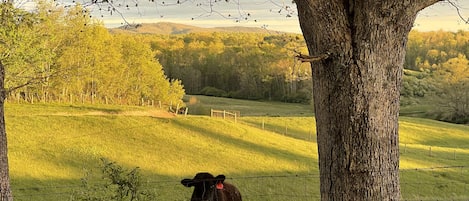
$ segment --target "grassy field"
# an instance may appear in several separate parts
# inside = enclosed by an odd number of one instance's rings
[[[189,111],[217,109],[238,110],[242,116],[237,122],[194,115],[173,117],[153,108],[140,107],[24,104],[6,104],[6,115],[11,179],[15,200],[68,200],[73,193],[81,191],[80,180],[87,174],[91,174],[91,182],[101,182],[100,169],[100,157],[116,162],[129,169],[139,167],[143,176],[142,180],[145,188],[155,192],[158,200],[188,200],[192,191],[179,184],[180,179],[193,177],[196,172],[207,171],[217,174],[225,174],[229,181],[238,185],[246,200],[319,200],[319,184],[314,122],[310,106],[305,105],[246,101],[196,96],[188,105]],[[401,187],[404,200],[426,200],[469,199],[469,127],[410,117],[402,117],[400,121],[401,171]]]
[[[257,116],[280,117],[309,117],[313,116],[313,106],[305,104],[297,104],[277,102],[261,101],[252,101],[246,100],[225,98],[204,96],[187,96],[184,98],[186,103],[189,108],[189,113],[197,115],[210,115],[210,109],[237,111],[241,112],[241,116]]]

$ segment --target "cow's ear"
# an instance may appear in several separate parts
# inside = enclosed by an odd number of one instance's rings
[[[181,184],[187,187],[192,187],[194,183],[192,179],[183,179],[182,181],[181,179]]]
[[[219,175],[215,177],[215,180],[218,182],[216,183],[220,182],[223,183],[225,179],[225,176],[223,175]]]

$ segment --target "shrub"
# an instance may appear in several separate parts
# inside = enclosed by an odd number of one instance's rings
[[[211,96],[220,97],[224,97],[226,94],[227,93],[223,90],[213,87],[204,87],[200,92],[201,95]]]
[[[101,159],[102,163],[102,176],[105,182],[92,184],[90,181],[91,174],[87,173],[84,178],[81,179],[82,183],[82,190],[74,193],[71,198],[72,201],[95,201],[102,200],[131,201],[137,201],[154,200],[155,194],[151,192],[142,190],[141,187],[139,168],[137,167],[131,170],[127,170],[114,162],[111,162],[106,159]]]

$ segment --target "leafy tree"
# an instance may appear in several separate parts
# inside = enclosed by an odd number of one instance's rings
[[[449,83],[443,86],[440,94],[440,104],[439,102],[440,107],[436,110],[437,119],[457,123],[464,124],[468,124],[469,122],[469,78],[465,79],[455,83]],[[440,110],[444,108],[446,110]]]
[[[180,82],[175,80],[168,80],[164,74],[163,68],[154,58],[151,50],[148,44],[142,44],[137,38],[121,35],[120,38],[122,46],[121,48],[123,57],[122,58],[122,62],[125,66],[123,78],[122,82],[127,84],[123,86],[128,86],[124,94],[134,97],[128,97],[132,99],[138,99],[135,101],[140,101],[140,99],[149,100],[160,100],[169,103],[177,104],[178,103],[182,104],[182,97],[184,94],[184,90]]]
[[[436,90],[434,84],[433,85],[433,80],[427,72],[414,71],[405,69],[404,72],[403,81],[401,91],[401,93],[400,93],[402,97],[424,97],[428,94],[433,92]]]
[[[7,86],[5,81],[6,75],[6,71],[15,71],[19,73],[16,67],[20,64],[28,64],[36,61],[27,60],[29,56],[32,56],[31,60],[37,59],[32,52],[36,50],[34,47],[25,47],[34,39],[29,34],[32,32],[27,32],[27,27],[32,26],[35,20],[32,14],[21,10],[14,7],[11,2],[0,3],[0,200],[13,200],[13,199],[10,187],[7,148],[7,139],[5,127],[4,112],[4,106],[6,95],[13,88]],[[27,71],[24,75],[28,76],[30,75]]]
[[[20,93],[34,95],[45,100],[55,101],[101,103],[138,104],[147,103],[151,100],[159,100],[169,104],[180,102],[184,93],[183,86],[176,86],[181,83],[176,81],[172,82],[166,78],[159,63],[154,58],[148,43],[140,43],[136,36],[126,35],[114,35],[109,33],[107,29],[90,18],[88,11],[82,7],[78,6],[65,10],[58,9],[50,4],[40,2],[38,12],[39,20],[32,29],[24,30],[34,34],[30,38],[36,38],[36,42],[40,48],[36,48],[36,54],[27,58],[44,58],[31,65],[17,62],[15,70],[8,74],[7,83],[16,83],[19,79],[11,79],[16,71],[22,73],[31,71],[54,76],[41,79],[39,85],[30,85]]]
[[[444,82],[455,83],[456,83],[462,80],[469,78],[469,61],[464,54],[459,54],[457,57],[449,59],[446,62],[442,63],[440,68],[438,68],[439,75],[441,75]]]
[[[105,28],[97,24],[93,24],[90,18],[85,14],[88,12],[79,6],[69,10],[65,17],[65,24],[61,26],[68,31],[64,34],[63,48],[58,55],[57,63],[57,67],[61,74],[62,80],[56,80],[56,87],[63,91],[62,97],[65,98],[69,96],[81,97],[82,99],[89,100],[92,104],[99,94],[98,87],[101,83],[99,77],[105,73],[105,69],[115,64],[117,54],[113,54],[113,50],[115,51],[110,44],[111,37]]]

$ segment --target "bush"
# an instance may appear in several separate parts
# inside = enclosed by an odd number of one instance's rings
[[[105,182],[92,184],[90,182],[90,178],[91,174],[87,173],[85,177],[81,179],[82,181],[82,186],[83,190],[74,193],[71,198],[72,201],[116,200],[117,201],[137,201],[154,200],[155,194],[151,192],[142,190],[141,185],[139,169],[138,167],[131,170],[130,171],[125,169],[114,162],[111,162],[105,159],[101,159],[102,163],[102,177]]]
[[[291,103],[297,103],[310,104],[312,99],[312,96],[311,91],[310,91],[306,89],[302,89],[300,90],[299,90],[295,93],[285,97],[285,101]]]
[[[223,97],[226,96],[226,92],[223,90],[213,87],[206,87],[204,88],[200,91],[201,96],[202,95],[211,96],[219,97]]]

